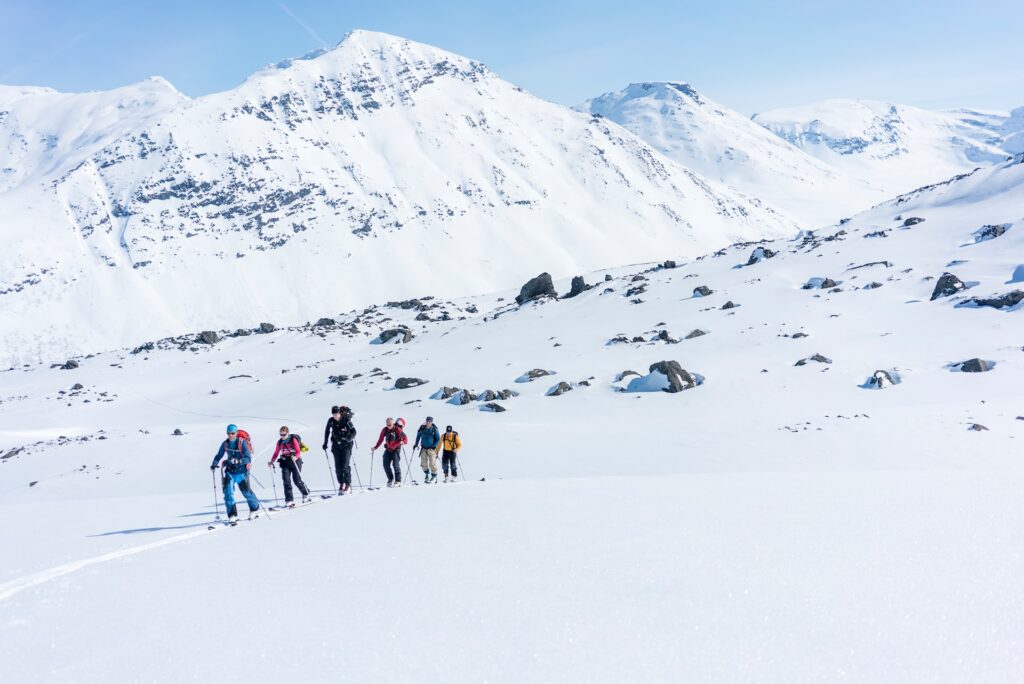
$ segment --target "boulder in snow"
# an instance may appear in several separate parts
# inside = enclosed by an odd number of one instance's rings
[[[576,276],[572,278],[570,290],[563,298],[572,298],[592,288],[592,286],[587,284],[582,276]]]
[[[199,343],[209,345],[213,345],[221,341],[220,335],[213,331],[203,331],[196,337],[196,343]]]
[[[824,356],[819,353],[816,353],[811,356],[798,360],[795,364],[795,366],[803,366],[812,361],[824,364],[831,364],[832,360],[829,358]]]
[[[572,390],[573,388],[570,384],[564,381],[562,381],[552,387],[546,392],[546,396],[560,396]]]
[[[553,375],[555,371],[544,370],[546,369],[535,368],[523,374],[516,379],[516,383],[522,383],[531,382],[538,378]]]
[[[899,374],[894,371],[882,370],[877,370],[860,386],[866,389],[882,389],[900,384],[901,380]]]
[[[675,393],[695,387],[703,382],[703,377],[687,372],[677,361],[669,360],[654,363],[650,365],[648,375],[632,379],[627,387],[625,392],[640,392],[663,391],[669,393]]]
[[[398,328],[388,329],[381,332],[376,340],[377,343],[384,344],[391,342],[396,343],[408,343],[414,336],[412,332],[408,328],[400,327]]]
[[[903,221],[902,226],[906,228],[923,223],[926,219],[920,217],[908,217]]]
[[[736,308],[739,306],[730,300],[724,304],[722,305],[721,310],[727,310],[731,309]]]
[[[508,389],[503,389],[498,392],[498,398],[502,400],[507,400],[519,396],[518,392]]]
[[[952,370],[969,373],[987,372],[993,369],[996,365],[994,361],[979,359],[981,358],[973,358],[953,365]]]
[[[522,286],[520,293],[515,299],[516,303],[520,305],[538,298],[546,296],[557,297],[550,274],[545,272],[530,280]]]
[[[693,329],[690,333],[686,335],[684,339],[692,339],[709,334],[705,331],[700,329]]]
[[[961,291],[965,288],[965,284],[957,277],[953,273],[945,272],[937,281],[930,298],[931,302],[940,297],[947,297]]]
[[[454,405],[466,405],[476,400],[476,395],[469,390],[460,390],[451,397],[447,402]]]
[[[961,304],[963,306],[989,307],[999,309],[1013,309],[1019,305],[1024,299],[1024,291],[1020,290],[1014,290],[998,297],[986,298],[973,298]]]
[[[756,264],[768,259],[775,257],[778,254],[774,251],[762,246],[759,246],[753,250],[746,264],[748,266]]]
[[[826,277],[812,277],[801,288],[807,290],[814,289],[828,289],[836,287],[837,283],[833,279]]]
[[[264,322],[259,324],[258,332],[261,334],[266,334],[274,332],[276,328],[272,323],[268,323]]]
[[[505,407],[495,402],[489,402],[482,406],[480,410],[484,412],[491,412],[498,413],[506,411]]]
[[[422,385],[427,383],[427,380],[413,377],[401,377],[396,380],[394,385],[395,389],[402,390]]]
[[[1006,223],[1002,224],[992,224],[986,225],[974,232],[974,242],[978,243],[994,239],[1003,235],[1012,225],[1012,223]]]
[[[705,285],[697,286],[693,291],[693,297],[705,297],[710,295],[714,292],[709,287]]]

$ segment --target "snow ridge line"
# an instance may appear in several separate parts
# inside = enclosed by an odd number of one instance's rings
[[[4,583],[0,587],[0,601],[5,600],[24,590],[50,581],[62,576],[70,574],[89,566],[129,556],[170,544],[209,534],[208,530],[204,528],[196,531],[184,533],[149,543],[112,552],[91,558],[71,562]]]

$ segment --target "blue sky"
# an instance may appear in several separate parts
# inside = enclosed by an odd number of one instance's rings
[[[1019,32],[1024,23],[1024,2],[992,0],[986,3],[819,0],[815,2],[607,2],[603,0],[548,2],[335,1],[301,0],[91,2],[0,0],[0,83],[42,85],[69,91],[107,89],[159,74],[190,97],[228,89],[265,64],[337,43],[350,29],[361,28],[396,34],[481,60],[501,76],[547,99],[570,104],[635,81],[686,80],[714,99],[746,113],[830,97],[882,99],[933,108],[967,106],[1002,109],[1024,105],[1024,81]]]

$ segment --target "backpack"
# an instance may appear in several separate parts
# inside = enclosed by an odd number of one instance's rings
[[[237,429],[237,439],[244,441],[248,447],[250,457],[255,457],[255,454],[250,436],[248,432],[242,429]]]
[[[300,445],[300,453],[305,453],[309,451],[309,447],[304,443],[300,435],[294,433],[290,433],[290,437],[298,440]]]
[[[448,433],[441,433],[441,445],[443,449],[447,438],[453,449],[453,451],[458,439],[458,431],[452,430],[450,439],[448,439]]]

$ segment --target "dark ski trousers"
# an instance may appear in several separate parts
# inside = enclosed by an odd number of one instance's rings
[[[454,451],[444,450],[442,457],[442,466],[445,476],[448,476],[450,470],[452,477],[458,477],[457,468],[457,453]]]
[[[283,481],[285,500],[287,502],[292,502],[293,498],[292,479],[304,497],[310,494],[300,475],[302,466],[302,460],[295,461],[290,458],[281,458],[278,462],[281,468]]]
[[[339,487],[343,485],[351,486],[351,468],[350,464],[351,460],[352,446],[351,442],[332,443],[332,451],[334,458]]]
[[[385,449],[383,459],[384,469],[389,481],[401,482],[400,450],[391,450]]]

